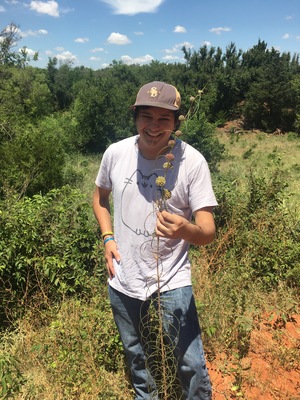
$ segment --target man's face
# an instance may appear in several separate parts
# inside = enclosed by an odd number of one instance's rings
[[[136,129],[140,136],[139,141],[139,147],[143,155],[150,158],[154,158],[166,147],[167,147],[170,136],[175,128],[175,115],[174,111],[157,107],[142,107],[138,112],[136,120]]]

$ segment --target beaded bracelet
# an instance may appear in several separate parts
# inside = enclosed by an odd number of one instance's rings
[[[109,237],[105,239],[103,243],[104,243],[104,245],[108,242],[115,239],[113,238],[115,237]]]
[[[102,239],[104,239],[105,236],[109,235],[113,235],[113,232],[109,231],[102,233],[101,237],[102,235]]]

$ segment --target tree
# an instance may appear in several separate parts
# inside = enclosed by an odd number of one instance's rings
[[[53,105],[50,91],[47,85],[44,72],[38,69],[32,67],[20,68],[14,67],[0,66],[0,129],[2,133],[2,139],[12,139],[14,136],[13,132],[16,127],[23,127],[28,123],[32,123],[41,118],[53,112]]]
[[[31,196],[37,193],[45,194],[53,188],[59,187],[63,185],[63,177],[65,161],[64,138],[64,132],[60,131],[55,121],[49,118],[42,122],[37,126],[30,125],[25,128],[15,130],[15,136],[13,140],[7,140],[0,145],[0,186],[1,188],[0,197],[5,196],[5,191],[9,192],[12,191],[18,194],[19,198],[25,195]]]
[[[11,23],[3,29],[0,33],[0,65],[23,67],[27,65],[30,60],[26,47],[24,47],[18,52],[13,51],[12,48],[22,39],[19,27],[15,23]],[[37,60],[38,56],[38,53],[35,53],[33,60]]]
[[[243,111],[246,127],[262,129],[268,132],[273,132],[277,129],[284,131],[292,130],[296,116],[297,96],[293,82],[295,78],[293,73],[290,55],[286,53],[281,54],[273,48],[269,50],[264,42],[259,42],[257,46],[247,53],[244,58],[245,64],[250,71],[251,83],[245,97],[246,101],[245,106]]]

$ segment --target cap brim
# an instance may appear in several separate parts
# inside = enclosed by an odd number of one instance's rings
[[[175,111],[179,110],[179,108],[174,106],[165,104],[166,103],[154,102],[143,102],[142,104],[138,103],[136,103],[129,108],[133,108],[141,106],[146,106],[162,108],[170,110]]]

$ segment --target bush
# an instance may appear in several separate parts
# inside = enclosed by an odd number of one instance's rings
[[[220,143],[216,135],[216,131],[215,126],[208,122],[208,120],[204,112],[202,111],[203,107],[203,103],[201,102],[202,96],[202,91],[198,91],[198,94],[194,97],[190,97],[190,107],[187,112],[181,125],[182,132],[184,135],[184,140],[196,149],[202,153],[209,165],[211,171],[216,173],[219,164],[223,158],[225,149],[224,145]]]
[[[296,220],[289,212],[285,205],[286,188],[288,180],[280,165],[273,167],[263,175],[252,169],[248,175],[246,189],[240,187],[237,176],[229,175],[215,180],[217,197],[220,205],[216,209],[216,222],[218,229],[218,239],[211,246],[213,253],[217,249],[222,258],[215,262],[216,271],[220,265],[233,265],[251,280],[260,280],[266,289],[277,286],[282,280],[292,287],[297,287],[299,283],[300,268],[299,261],[300,257],[299,230]]]
[[[14,198],[1,203],[0,226],[0,288],[2,301],[0,307],[0,314],[13,318],[21,313],[29,302],[38,296],[46,302],[50,300],[56,300],[67,294],[78,293],[84,291],[90,275],[95,271],[95,267],[98,260],[96,225],[90,222],[91,207],[81,193],[68,187],[50,191],[46,196],[38,195],[18,201]]]
[[[19,368],[19,364],[15,357],[11,355],[1,351],[0,354],[0,398],[5,399],[12,398],[12,396],[18,393],[21,387],[24,382],[22,375]]]
[[[65,162],[65,153],[61,139],[56,130],[52,130],[50,126],[45,124],[38,127],[30,126],[23,130],[18,130],[13,140],[5,141],[0,147],[0,168],[1,172],[0,181],[0,185],[3,189],[0,195],[4,195],[3,190],[14,190],[21,196],[25,194],[31,196],[37,193],[46,193],[50,189],[62,186],[63,182],[63,169]]]

